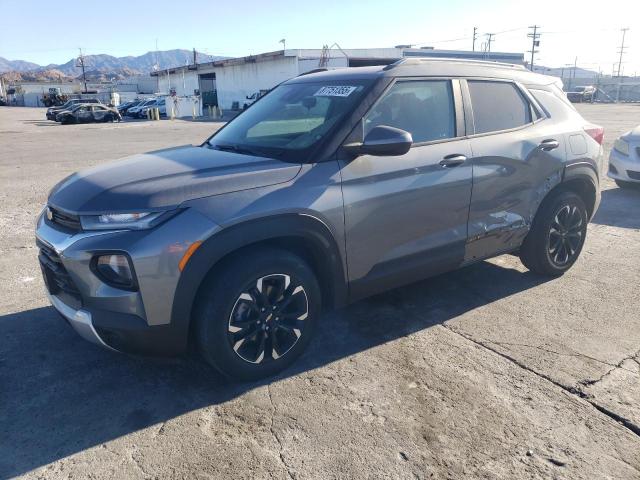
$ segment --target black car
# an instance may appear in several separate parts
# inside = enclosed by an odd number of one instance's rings
[[[46,117],[49,120],[56,120],[57,115],[62,112],[70,110],[73,107],[80,104],[101,104],[100,100],[93,98],[87,99],[71,99],[62,105],[60,106],[47,108]]]
[[[70,110],[62,111],[56,116],[56,120],[62,124],[104,122],[122,121],[122,117],[118,111],[114,108],[110,108],[103,105],[81,104],[74,107]]]
[[[567,92],[567,98],[572,102],[576,103],[587,102],[591,102],[594,100],[596,93],[596,88],[593,86],[577,86],[571,91]]]

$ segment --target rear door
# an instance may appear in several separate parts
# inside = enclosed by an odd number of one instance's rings
[[[101,122],[104,121],[104,117],[108,112],[107,108],[102,106],[96,105],[95,105],[90,108],[92,108],[93,120],[97,122]]]
[[[566,157],[565,137],[555,124],[541,111],[527,91],[515,82],[483,79],[468,79],[463,85],[466,111],[470,112],[468,129],[474,133],[470,138],[472,152],[473,186],[469,217],[469,242],[464,260],[471,261],[488,257],[517,248],[526,234],[541,201],[547,192],[561,180],[563,162]]]
[[[465,160],[471,155],[469,141],[465,138],[459,81],[446,79],[401,79],[392,84],[362,120],[362,139],[374,126],[385,125],[402,129],[412,134],[414,144],[406,155],[386,157],[362,155],[354,159],[340,161],[345,215],[347,257],[352,298],[362,297],[458,267],[462,261],[467,235],[467,225],[472,176],[471,164]]]

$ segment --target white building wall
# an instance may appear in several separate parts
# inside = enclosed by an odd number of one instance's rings
[[[250,63],[245,63],[237,65],[231,65],[215,68],[219,106],[224,110],[230,109],[234,101],[238,102],[241,109],[247,96],[261,90],[271,89],[281,82],[298,75],[298,59],[294,56],[288,56]]]
[[[181,97],[186,96],[193,96],[195,90],[199,89],[198,73],[203,73],[195,70],[179,70],[175,73],[171,74],[172,73],[161,72],[158,74],[157,93],[165,94],[168,95],[172,87],[176,89],[176,95]]]

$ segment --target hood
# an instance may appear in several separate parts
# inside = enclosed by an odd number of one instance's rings
[[[620,137],[624,139],[624,140],[636,142],[636,141],[640,141],[640,125],[631,130],[631,131],[627,132]]]
[[[120,161],[99,166],[76,173],[66,178],[53,188],[49,196],[48,204],[71,213],[82,214],[95,214],[108,212],[131,212],[145,210],[157,210],[179,206],[183,202],[193,199],[282,183],[293,179],[301,169],[301,165],[283,162],[276,159],[244,155],[189,145],[132,156]]]

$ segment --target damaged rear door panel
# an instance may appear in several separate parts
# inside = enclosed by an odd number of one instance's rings
[[[517,248],[526,235],[539,205],[547,193],[561,181],[566,157],[566,139],[557,125],[540,110],[520,86],[511,82],[490,82],[469,80],[466,92],[471,102],[474,134],[470,138],[473,155],[473,185],[469,216],[468,239],[465,255],[465,262],[471,262]],[[505,100],[496,102],[496,97]]]

